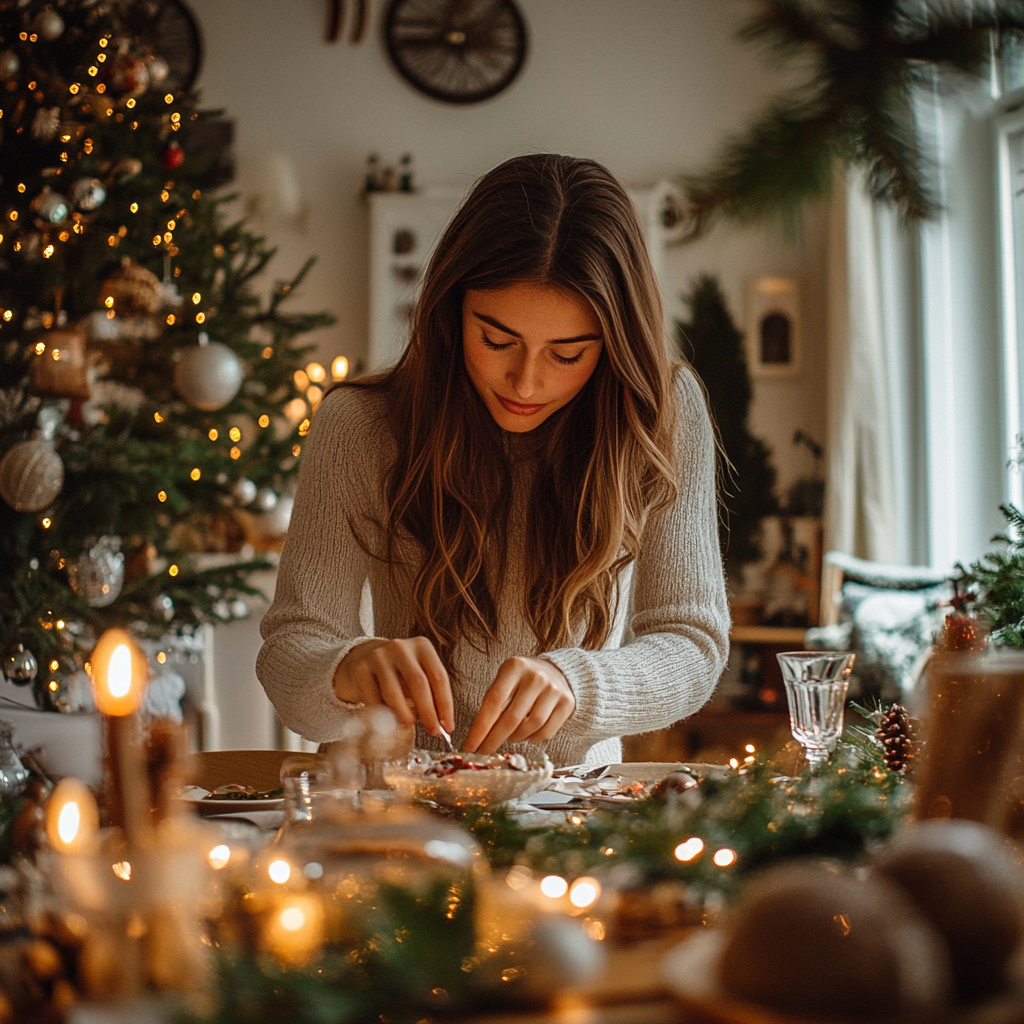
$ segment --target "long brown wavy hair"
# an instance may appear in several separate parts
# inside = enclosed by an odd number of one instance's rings
[[[385,483],[386,521],[379,525],[385,551],[378,554],[395,567],[400,538],[412,538],[421,552],[410,597],[415,631],[432,639],[449,668],[461,639],[483,649],[498,633],[497,599],[506,564],[508,515],[512,492],[512,469],[503,435],[468,377],[463,356],[463,299],[467,290],[499,289],[523,281],[562,288],[586,300],[601,323],[605,345],[594,373],[575,399],[530,433],[535,465],[524,549],[526,587],[518,599],[541,652],[572,644],[595,650],[605,643],[614,617],[617,573],[637,556],[645,523],[676,495],[672,433],[675,412],[660,298],[639,221],[625,190],[605,168],[591,160],[544,154],[512,158],[482,177],[447,228],[430,261],[405,352],[394,368],[351,384],[388,391],[389,418],[399,452]]]

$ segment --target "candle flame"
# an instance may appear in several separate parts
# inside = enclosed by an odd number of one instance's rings
[[[302,928],[306,922],[306,916],[301,908],[293,905],[285,908],[280,915],[280,924],[286,931],[295,932]]]
[[[80,781],[68,776],[57,783],[46,805],[46,832],[51,847],[59,853],[69,853],[88,852],[98,831],[98,809],[91,791]]]
[[[138,710],[143,698],[148,676],[148,666],[145,656],[128,633],[120,629],[109,629],[101,636],[90,657],[95,696],[97,708],[102,714],[110,716],[124,716],[133,714]]]
[[[66,844],[71,845],[78,835],[81,823],[81,811],[76,801],[70,801],[59,810],[57,821],[57,831],[61,841]]]
[[[116,698],[123,698],[129,693],[132,684],[131,661],[131,652],[127,645],[119,644],[111,654],[108,671],[108,688],[112,696]]]

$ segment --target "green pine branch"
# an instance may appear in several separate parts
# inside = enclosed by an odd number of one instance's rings
[[[809,0],[757,0],[757,11],[740,31],[739,38],[759,44],[776,57],[805,71],[801,85],[774,99],[741,131],[727,140],[705,171],[682,178],[687,240],[699,238],[722,218],[742,223],[779,217],[791,220],[804,203],[829,195],[840,168],[861,167],[866,171],[868,191],[875,199],[893,204],[906,221],[934,217],[939,207],[927,181],[929,160],[923,152],[913,116],[911,89],[915,82],[946,76],[980,76],[988,67],[993,33],[1024,32],[1024,6],[1016,0],[995,0],[990,4],[912,3],[901,0],[841,0],[825,5]]]

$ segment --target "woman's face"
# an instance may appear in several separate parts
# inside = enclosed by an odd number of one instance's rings
[[[465,365],[470,379],[499,427],[511,432],[529,432],[576,396],[594,372],[603,348],[603,335],[599,321],[590,306],[582,299],[560,288],[532,283],[517,283],[497,290],[467,290],[463,304],[463,336]]]

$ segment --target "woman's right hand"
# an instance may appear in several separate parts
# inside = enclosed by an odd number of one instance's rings
[[[429,734],[440,737],[439,725],[451,732],[454,727],[454,710],[449,678],[433,643],[424,636],[407,639],[374,639],[365,641],[352,648],[336,668],[333,685],[334,691],[340,700],[370,705],[383,704],[392,710],[401,725],[414,725],[417,717]]]

